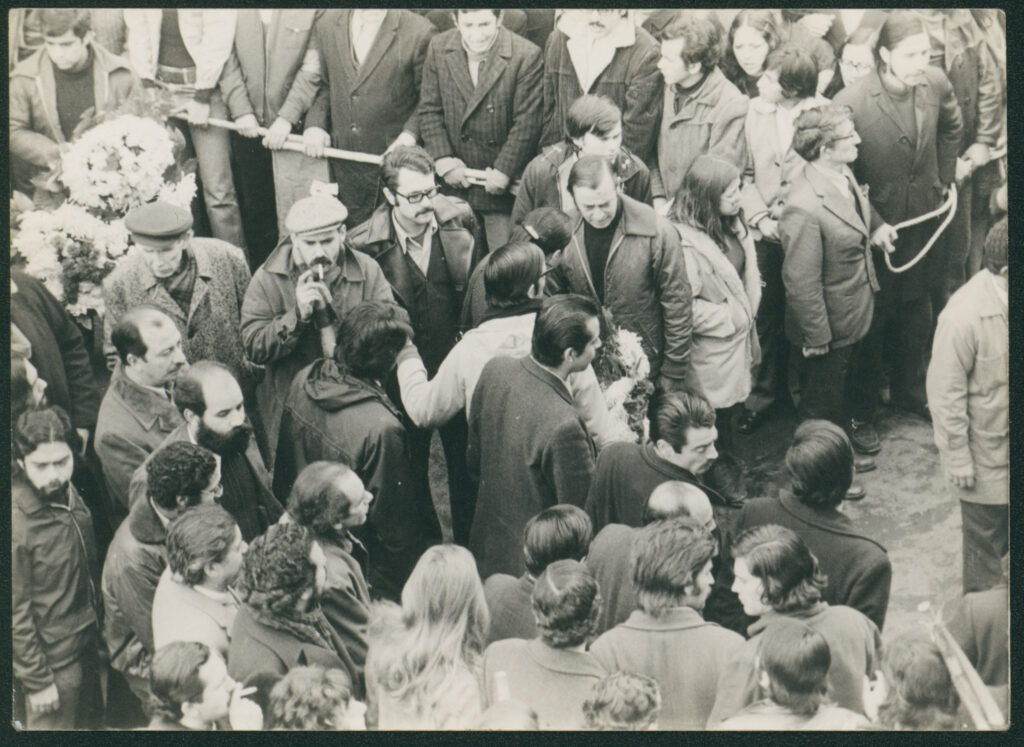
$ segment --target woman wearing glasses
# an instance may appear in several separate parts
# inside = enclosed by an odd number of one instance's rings
[[[842,90],[875,71],[874,48],[878,32],[866,27],[858,27],[850,36],[842,47],[835,68],[835,72],[830,83],[823,93],[825,97],[831,99]]]

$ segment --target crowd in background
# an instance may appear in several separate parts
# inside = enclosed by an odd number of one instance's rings
[[[158,89],[179,105],[171,119],[197,163],[200,189],[189,211],[160,200],[133,208],[124,221],[134,249],[103,281],[103,324],[84,331],[36,277],[11,266],[12,577],[15,722],[24,728],[279,729],[948,729],[979,725],[960,697],[944,651],[924,634],[882,638],[893,571],[885,549],[841,510],[866,494],[854,480],[886,445],[874,425],[882,405],[929,420],[951,495],[962,509],[963,593],[944,622],[1005,715],[1008,683],[1008,354],[1005,15],[993,10],[869,10],[854,15],[835,10],[151,10],[12,10],[9,110],[11,201],[26,204],[90,112],[113,110],[141,89]],[[736,463],[735,434],[753,434],[792,402],[800,422],[785,457],[786,487],[777,494],[741,495],[717,467]],[[639,437],[615,416],[593,366],[619,329],[635,333],[649,364],[648,427]],[[448,507],[438,511],[437,483],[447,482]]]

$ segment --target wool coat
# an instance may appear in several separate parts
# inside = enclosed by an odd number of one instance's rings
[[[601,597],[601,608],[597,621],[597,631],[599,635],[625,621],[637,607],[637,598],[632,579],[632,554],[634,546],[639,539],[641,530],[624,524],[612,523],[604,526],[593,539],[584,562],[597,580]]]
[[[94,448],[100,460],[109,498],[122,514],[127,512],[129,507],[129,487],[134,472],[163,442],[168,435],[183,422],[181,414],[171,400],[133,382],[125,374],[119,363],[113,372],[109,386],[100,404],[94,438]]]
[[[760,361],[760,350],[755,323],[755,316],[761,296],[761,281],[752,233],[743,225],[743,235],[737,237],[742,246],[744,257],[743,278],[738,274],[722,248],[706,233],[684,224],[673,224],[679,233],[689,282],[693,298],[693,331],[690,350],[690,363],[706,399],[716,409],[724,409],[746,400],[752,389],[752,371]]]
[[[344,644],[322,618],[322,612],[316,611],[322,621],[315,639],[303,637],[281,625],[258,614],[247,604],[243,604],[236,615],[231,631],[228,658],[228,674],[241,683],[256,683],[262,688],[269,677],[275,676],[282,677],[296,666],[318,666],[328,669],[341,669],[349,675],[356,697],[361,698],[363,694],[362,678],[347,654]]]
[[[818,347],[828,345],[831,350],[854,344],[868,335],[874,313],[874,294],[879,288],[869,237],[884,222],[859,188],[854,196],[841,193],[816,164],[805,164],[791,183],[788,200],[778,225],[784,253],[782,275],[786,291],[786,330],[788,339],[797,347]]]
[[[635,610],[626,621],[600,636],[591,646],[590,652],[608,672],[624,671],[647,675],[658,682],[662,697],[662,707],[658,720],[659,728],[669,730],[700,730],[705,728],[714,703],[715,689],[730,657],[743,645],[742,636],[703,619],[699,612],[689,607],[676,607],[655,618],[641,610]]]
[[[324,11],[311,9],[284,9],[276,11],[277,16],[268,28],[264,28],[257,9],[238,10],[233,50],[224,67],[218,86],[233,119],[252,113],[261,126],[268,127],[280,116],[292,124],[293,128],[301,131],[300,126],[318,91],[321,77],[304,66],[315,22]]]
[[[147,260],[138,249],[134,249],[103,281],[103,296],[106,309],[104,348],[109,360],[117,356],[110,338],[111,330],[127,312],[139,304],[153,304],[173,319],[180,333],[186,358],[191,362],[207,359],[219,361],[229,368],[245,392],[250,390],[263,373],[246,359],[240,333],[240,312],[251,275],[245,257],[240,249],[217,239],[196,237],[191,240],[189,249],[195,258],[196,276],[188,311],[183,310],[153,273]]]
[[[368,561],[366,548],[354,537],[346,531],[342,536],[319,541],[326,558],[326,584],[320,597],[321,607],[328,622],[342,641],[348,654],[360,677],[362,677],[367,653],[367,632],[370,609],[370,594],[364,571]]]
[[[562,142],[547,147],[530,161],[523,172],[511,214],[512,223],[519,225],[530,211],[542,207],[555,207],[567,213],[575,208],[575,204],[567,189],[569,173],[578,158],[572,145]],[[615,174],[620,181],[623,194],[639,202],[653,204],[650,180],[650,170],[638,157],[623,146],[613,161]]]
[[[988,590],[970,593],[955,601],[945,615],[948,629],[987,687],[999,687],[1009,685],[1009,590],[1007,584],[1003,583]]]
[[[657,64],[660,52],[658,42],[642,28],[636,28],[634,42],[628,46],[617,46],[611,60],[586,91],[582,89],[569,49],[570,39],[565,32],[556,28],[547,38],[544,54],[543,108],[544,126],[540,142],[541,147],[561,142],[565,136],[565,122],[571,103],[584,94],[603,95],[611,99],[622,112],[622,141],[625,146],[647,163],[653,162],[657,138],[657,118],[662,105],[663,83]]]
[[[829,579],[823,597],[828,604],[852,607],[865,615],[881,630],[885,621],[892,576],[892,567],[885,548],[858,528],[850,518],[835,508],[814,507],[803,504],[790,491],[784,491],[776,498],[759,498],[747,502],[738,514],[731,531],[732,537],[738,537],[743,531],[767,524],[776,524],[789,528],[798,534],[818,560],[821,570]]]
[[[108,549],[102,572],[103,622],[103,634],[111,666],[118,671],[148,681],[150,660],[154,651],[152,619],[153,598],[160,578],[166,566],[166,529],[148,500],[137,503],[118,528]]]
[[[484,678],[488,703],[496,703],[498,696],[494,676],[499,672],[505,672],[510,698],[524,703],[536,712],[540,730],[576,730],[584,728],[582,706],[591,694],[594,685],[609,674],[596,658],[588,653],[554,648],[537,638],[530,640],[510,639],[495,642],[488,646],[484,654],[483,663]]]
[[[256,398],[266,430],[271,456],[275,455],[284,399],[296,373],[322,355],[318,331],[313,323],[301,320],[295,302],[295,279],[300,272],[293,259],[291,239],[284,239],[255,273],[245,293],[241,311],[240,333],[245,352],[249,360],[266,368],[265,375],[257,389]],[[341,271],[327,284],[332,294],[331,313],[336,324],[355,306],[364,301],[394,301],[391,288],[376,262],[345,244],[336,262]]]
[[[471,169],[495,168],[515,182],[536,152],[541,128],[542,82],[542,56],[539,47],[506,29],[499,26],[498,35],[480,68],[477,85],[473,85],[460,31],[454,28],[431,39],[424,65],[418,115],[420,134],[424,147],[435,160],[447,157],[459,157]],[[490,195],[482,187],[473,185],[467,190],[455,190],[455,194],[464,199],[477,211],[509,213],[514,199],[513,194]]]
[[[177,641],[195,641],[203,643],[226,659],[228,651],[232,626],[240,604],[232,592],[228,591],[225,602],[218,601],[196,590],[192,587],[174,578],[169,567],[161,575],[154,594],[152,604],[153,645],[156,650],[169,643]]]
[[[535,581],[527,572],[518,578],[498,572],[488,577],[483,584],[484,593],[491,619],[488,631],[488,643],[512,638],[519,639],[531,639],[536,637],[537,629],[532,607],[532,594]]]
[[[545,288],[548,295],[564,292],[586,295],[609,310],[616,325],[639,334],[650,362],[652,381],[660,374],[674,380],[682,380],[690,374],[689,356],[692,331],[692,297],[677,231],[668,221],[657,215],[652,207],[621,195],[621,215],[613,235],[605,266],[604,298],[602,303],[593,284],[585,242],[584,219],[574,211],[570,213],[574,227],[572,240],[556,261],[561,281],[552,282]]]
[[[488,250],[482,226],[467,203],[458,198],[439,195],[432,200],[438,229],[432,240],[431,256],[439,251],[450,287],[450,308],[445,304],[446,321],[433,317],[427,286],[431,281],[423,282],[410,271],[393,223],[391,207],[385,203],[376,208],[368,220],[351,231],[349,240],[355,249],[366,254],[378,263],[394,294],[395,300],[409,312],[417,346],[432,374],[455,343],[458,323],[471,272]]]
[[[807,625],[822,635],[829,645],[831,660],[827,681],[830,697],[835,705],[863,714],[863,681],[865,676],[873,678],[878,667],[881,638],[877,627],[866,617],[852,608],[821,602],[809,609],[784,615],[772,612],[761,617],[749,628],[750,638],[734,651],[720,677],[708,726],[713,726],[738,713],[745,707],[767,696],[759,686],[756,660],[761,634],[772,622],[780,617],[794,618]]]
[[[72,485],[68,489],[68,504],[64,506],[40,501],[38,492],[20,475],[11,482],[11,589],[12,621],[11,634],[13,674],[24,689],[34,693],[45,689],[55,683],[55,673],[77,661],[96,643],[100,603],[96,581],[97,554],[90,512]]]
[[[741,169],[746,162],[744,128],[748,99],[715,67],[697,90],[688,96],[677,113],[675,109],[675,86],[664,86],[663,101],[659,104],[660,122],[657,138],[657,167],[651,170],[653,196],[672,200],[691,164],[699,155],[707,153],[721,156]]]
[[[10,298],[10,320],[25,336],[31,344],[30,361],[37,370],[38,376],[47,383],[46,396],[49,403],[62,407],[69,414],[74,428],[94,428],[103,391],[94,378],[89,356],[80,329],[63,306],[39,280],[19,271],[11,271],[12,291]]]
[[[430,22],[409,10],[389,9],[366,57],[357,68],[351,42],[351,8],[325,10],[315,23],[312,44],[319,51],[322,85],[306,117],[305,128],[318,127],[330,133],[332,147],[380,155],[403,130],[419,136],[416,113],[420,96],[422,73],[429,41],[437,31]],[[382,201],[378,166],[345,161],[331,160],[332,174],[339,187],[338,197],[349,210],[349,226],[355,226],[367,219],[375,206]]]
[[[482,578],[495,573],[521,574],[525,569],[522,548],[522,533],[527,521],[538,512],[559,502],[583,507],[594,465],[595,447],[573,404],[573,398],[563,381],[528,356],[519,359],[501,357],[491,360],[484,368],[474,392],[470,411],[467,459],[471,478],[478,486],[477,503],[470,534],[470,549],[476,558]]]
[[[861,140],[853,167],[858,183],[868,185],[870,202],[885,222],[891,225],[933,210],[943,201],[943,190],[953,181],[963,130],[961,111],[952,87],[943,71],[928,66],[924,82],[914,87],[915,132],[906,132],[877,71],[844,88],[835,98],[835,103],[849,106],[853,112],[853,120]],[[880,257],[875,259],[883,296],[899,289],[905,299],[919,297],[927,292],[927,284],[934,273],[938,262],[936,253],[896,279],[883,265]],[[921,249],[920,245],[902,242],[891,259],[895,266],[906,264]]]
[[[233,516],[241,529],[245,541],[250,541],[264,532],[271,525],[277,522],[284,510],[272,491],[271,478],[265,466],[254,437],[250,437],[245,452],[233,458],[243,458],[260,488],[257,495],[232,495],[226,491],[218,500],[219,504]],[[134,506],[137,502],[146,500],[148,493],[148,466],[155,453],[169,444],[177,442],[191,442],[187,424],[183,423],[173,430],[154,452],[148,455],[142,464],[133,473],[128,491],[129,506]]]

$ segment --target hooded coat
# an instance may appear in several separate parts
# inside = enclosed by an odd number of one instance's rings
[[[428,485],[415,481],[405,423],[399,410],[376,383],[357,378],[341,370],[332,359],[319,359],[297,373],[285,399],[274,476],[275,494],[287,495],[296,477],[308,463],[320,460],[340,462],[354,469],[374,497],[362,538],[370,555],[369,583],[380,594],[397,596],[422,551],[441,538],[440,526],[432,503]]]

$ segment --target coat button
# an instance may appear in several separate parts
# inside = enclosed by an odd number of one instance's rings
[[[357,93],[353,93],[352,92],[351,97],[353,100],[357,100],[359,98],[359,94]]]
[[[353,123],[351,126],[351,130],[353,133],[357,133],[358,131],[358,127],[357,125]]]

